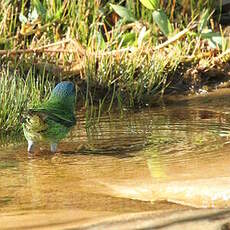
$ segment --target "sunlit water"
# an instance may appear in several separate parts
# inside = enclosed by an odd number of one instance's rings
[[[43,150],[36,149],[34,154],[28,155],[26,151],[26,142],[19,140],[2,140],[0,154],[0,218],[6,229],[13,229],[28,226],[26,228],[43,226],[56,228],[86,222],[93,218],[100,218],[125,213],[130,213],[146,211],[184,209],[192,207],[215,207],[219,208],[230,207],[230,99],[228,103],[229,92],[225,95],[217,95],[201,101],[196,99],[181,103],[170,103],[164,106],[143,109],[135,112],[124,111],[122,114],[116,113],[101,116],[99,121],[94,127],[86,131],[85,126],[84,113],[78,112],[77,116],[78,122],[70,136],[60,144],[58,154],[52,154],[48,152],[48,146],[42,146]]]

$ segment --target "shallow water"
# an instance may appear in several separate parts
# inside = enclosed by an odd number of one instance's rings
[[[207,97],[191,98],[185,101],[177,97],[177,103],[168,100],[167,105],[154,108],[148,108],[133,112],[125,111],[121,114],[113,113],[100,117],[100,122],[86,132],[85,126],[84,113],[78,112],[77,117],[78,123],[68,138],[61,143],[57,154],[49,154],[47,146],[42,146],[43,150],[36,149],[35,154],[27,155],[25,141],[17,140],[2,140],[0,152],[0,218],[4,229],[26,229],[36,228],[59,229],[70,226],[76,226],[91,220],[124,213],[133,213],[147,211],[159,211],[185,209],[189,209],[194,207],[207,208],[213,207],[220,208],[230,207],[230,159],[229,155],[230,141],[230,109],[229,90],[223,90]]]

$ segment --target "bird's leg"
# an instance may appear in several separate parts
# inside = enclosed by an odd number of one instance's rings
[[[30,154],[33,150],[34,142],[32,140],[28,140],[28,151]]]
[[[57,143],[51,143],[50,148],[51,152],[54,153],[56,152],[57,148]]]

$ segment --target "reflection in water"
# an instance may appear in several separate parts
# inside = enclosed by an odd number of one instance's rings
[[[100,122],[86,132],[84,116],[78,113],[78,123],[72,133],[60,146],[60,152],[54,155],[50,154],[45,145],[43,150],[36,150],[35,154],[27,156],[26,143],[21,143],[12,145],[2,142],[0,153],[0,209],[2,213],[23,211],[56,210],[58,214],[60,210],[73,210],[84,214],[77,216],[84,218],[95,216],[113,215],[123,213],[181,208],[180,204],[198,207],[230,207],[230,167],[228,131],[230,130],[229,121],[230,106],[212,109],[212,104],[198,107],[182,106],[173,106],[162,108],[147,109],[140,112],[132,113],[128,112],[124,113],[122,118],[117,114],[111,114],[100,118]]]

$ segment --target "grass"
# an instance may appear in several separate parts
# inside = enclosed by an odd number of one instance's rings
[[[10,1],[0,0],[0,52],[2,66],[0,70],[0,99],[1,103],[0,118],[0,132],[21,131],[20,119],[21,113],[29,107],[48,97],[51,89],[58,80],[70,78],[76,82],[78,91],[78,100],[87,108],[86,116],[90,124],[92,119],[99,119],[102,111],[110,111],[114,105],[132,107],[144,105],[155,98],[161,97],[169,86],[175,75],[181,77],[179,70],[189,62],[188,66],[195,65],[202,59],[207,59],[208,66],[211,62],[210,57],[205,58],[210,48],[207,44],[208,39],[204,40],[198,26],[194,29],[190,29],[190,22],[206,25],[209,17],[203,17],[203,9],[208,8],[210,13],[216,2],[212,0],[202,0],[196,1],[192,0],[170,1],[159,1],[162,8],[168,16],[173,26],[173,33],[167,38],[153,21],[152,11],[146,8],[137,0],[110,1],[84,0],[75,1],[59,0],[36,0]],[[123,6],[132,15],[133,21],[126,20],[118,15],[112,8],[110,4]],[[224,49],[215,47],[215,55],[221,54]],[[182,36],[178,36],[185,28],[189,29]],[[219,39],[223,38],[218,35]]]
[[[22,114],[27,108],[37,104],[42,100],[47,98],[54,84],[50,82],[48,78],[42,75],[35,76],[34,71],[32,68],[25,74],[15,71],[11,72],[10,68],[8,66],[0,72],[0,98],[1,102],[0,119],[0,132],[17,132],[21,130],[21,122]]]
[[[139,105],[144,102],[144,97],[150,95],[163,94],[168,82],[168,78],[167,77],[170,70],[175,70],[180,62],[180,55],[174,55],[172,54],[166,57],[161,55],[161,52],[156,52],[153,54],[148,54],[144,55],[136,53],[136,55],[132,55],[126,54],[120,59],[118,61],[111,56],[105,56],[95,62],[91,62],[91,65],[87,67],[86,72],[88,85],[94,89],[97,88],[94,83],[96,78],[97,84],[102,88],[106,89],[102,98],[111,105],[115,102],[132,107]],[[94,95],[90,95],[86,94],[86,96],[96,98],[97,93]],[[98,64],[97,72],[95,76],[95,65]],[[94,92],[91,88],[89,91]]]

